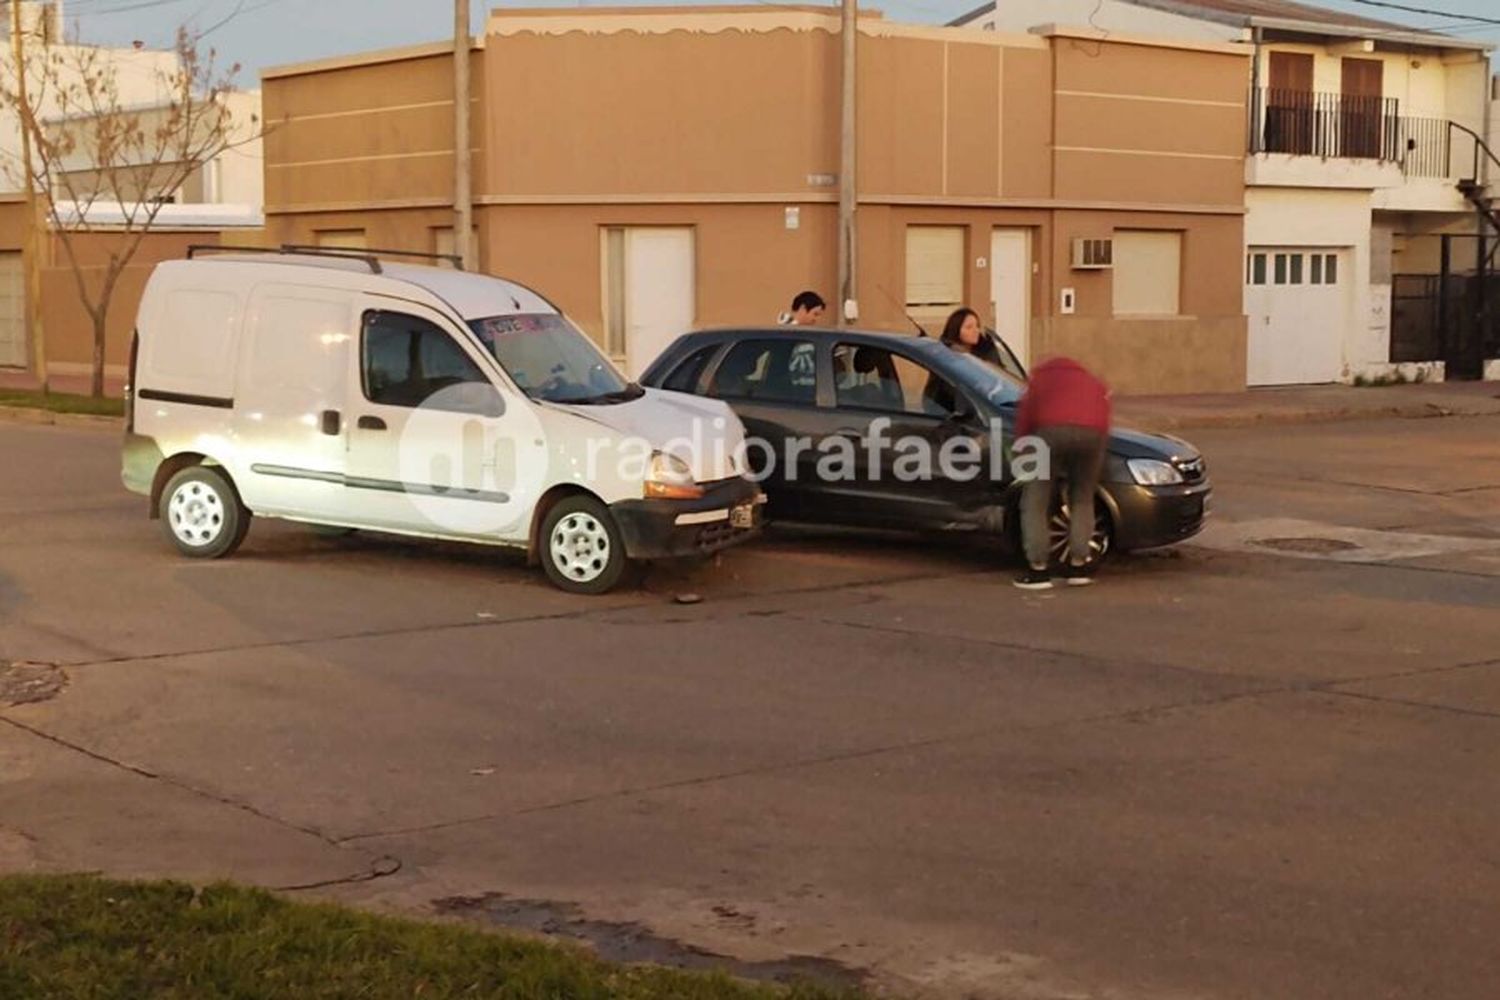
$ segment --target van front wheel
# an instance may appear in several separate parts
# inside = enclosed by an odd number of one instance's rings
[[[172,477],[162,494],[161,517],[167,535],[183,555],[199,558],[220,558],[230,555],[239,547],[248,531],[251,514],[243,505],[228,478],[214,467],[194,466],[182,470]]]
[[[543,525],[541,560],[549,580],[556,586],[568,592],[595,595],[607,592],[621,580],[627,565],[627,557],[619,530],[612,515],[602,503],[588,496],[572,496],[559,501],[548,512]]]

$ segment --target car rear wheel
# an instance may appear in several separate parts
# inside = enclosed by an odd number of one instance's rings
[[[612,515],[603,504],[591,497],[571,496],[560,501],[548,511],[543,527],[541,560],[549,580],[559,588],[572,593],[595,595],[609,591],[620,581],[626,570],[627,558],[619,530]]]
[[[194,466],[182,470],[170,479],[162,495],[161,514],[165,533],[182,554],[196,558],[221,558],[232,554],[242,543],[248,531],[252,515],[243,505],[228,477],[212,466]]]

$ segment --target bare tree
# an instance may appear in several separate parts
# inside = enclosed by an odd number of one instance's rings
[[[44,201],[45,213],[74,277],[78,297],[93,324],[92,394],[103,396],[107,321],[118,283],[166,206],[221,153],[257,138],[259,120],[238,121],[227,100],[238,66],[219,72],[213,50],[200,51],[197,37],[180,28],[170,69],[153,66],[155,98],[143,103],[126,103],[119,83],[123,65],[139,73],[140,66],[122,63],[113,50],[54,42],[41,36],[28,39],[33,48],[25,57],[25,87],[16,86],[17,80],[0,81],[0,108],[12,111],[32,141],[32,183]]]

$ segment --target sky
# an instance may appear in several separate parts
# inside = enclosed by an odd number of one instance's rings
[[[185,24],[208,33],[204,44],[217,50],[220,66],[240,64],[239,86],[254,86],[261,68],[376,49],[440,40],[451,35],[453,11],[451,0],[63,0],[69,28],[86,42],[125,46],[138,41],[155,48],[169,47],[178,27]],[[1500,26],[1480,26],[1443,18],[1399,13],[1346,0],[1312,0],[1322,6],[1359,12],[1373,17],[1434,29],[1452,25],[1461,37],[1500,42]],[[979,0],[863,0],[895,20],[940,24],[978,5]],[[1409,5],[1463,15],[1500,16],[1500,5],[1493,0],[1405,0]],[[472,0],[474,31],[479,31],[493,0]],[[550,6],[557,0],[529,0],[524,6]],[[624,3],[630,0],[600,0],[599,5]]]

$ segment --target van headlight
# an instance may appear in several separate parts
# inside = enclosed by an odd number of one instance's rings
[[[1151,459],[1130,459],[1126,463],[1132,477],[1137,484],[1145,486],[1161,486],[1182,484],[1184,480],[1180,471],[1170,462]]]
[[[704,489],[695,482],[690,466],[679,457],[662,452],[654,452],[645,478],[644,495],[648,498],[673,499],[697,499],[704,495]]]

